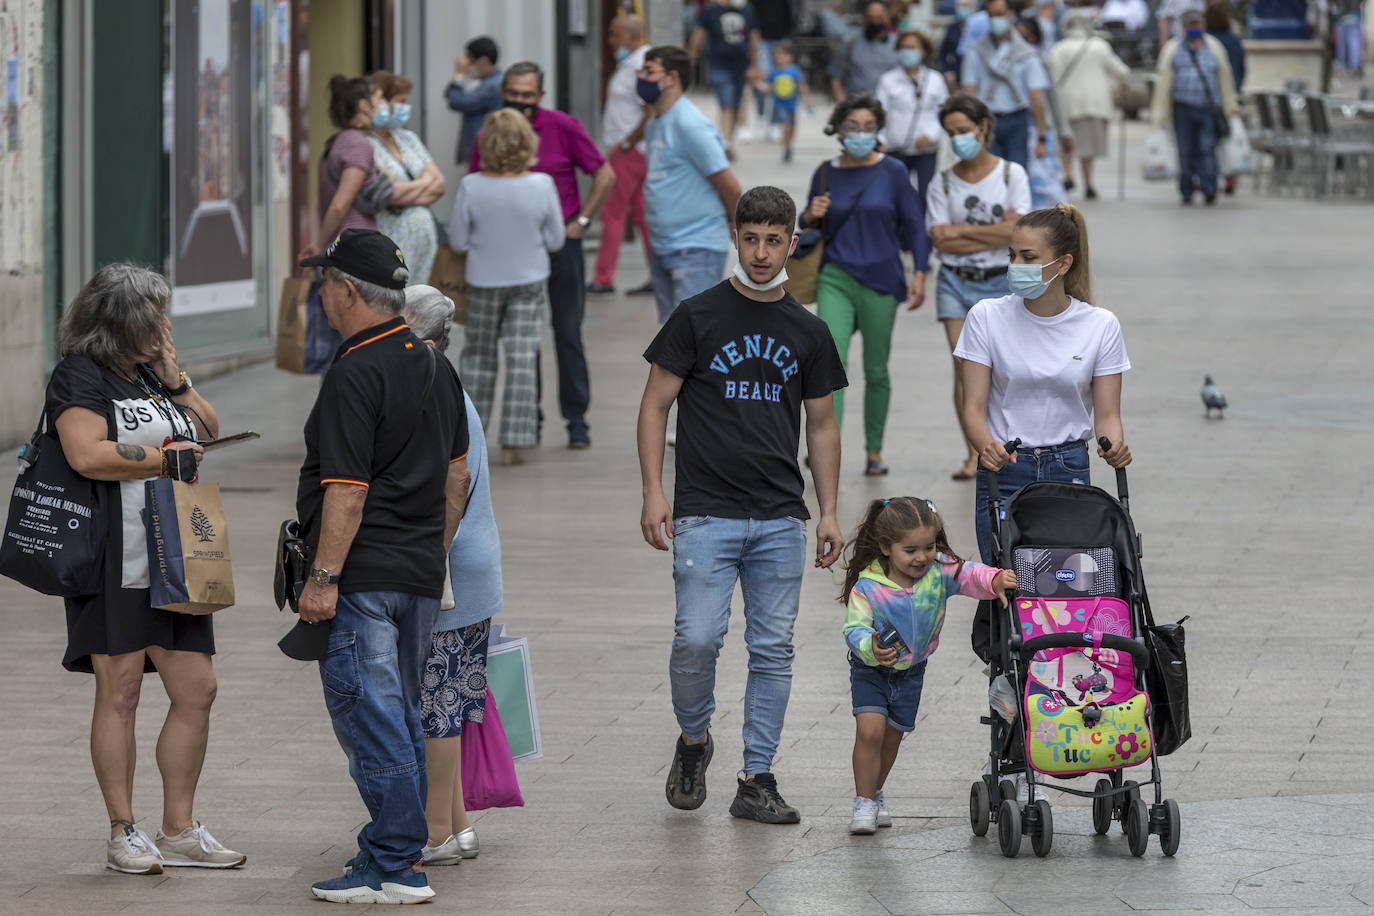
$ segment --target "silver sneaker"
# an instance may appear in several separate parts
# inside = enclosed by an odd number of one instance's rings
[[[107,843],[107,868],[128,874],[162,874],[163,858],[154,842],[145,832],[127,824],[119,834]]]
[[[436,847],[425,845],[422,850],[422,858],[426,866],[449,866],[459,864],[462,858],[459,837],[451,834],[443,843]]]
[[[175,836],[168,837],[159,830],[156,837],[156,845],[161,854],[165,865],[170,866],[213,868],[234,868],[245,864],[246,855],[228,849],[218,842],[200,822],[196,821]]]
[[[853,814],[849,833],[857,835],[870,835],[876,833],[877,823],[878,804],[875,800],[860,796],[855,796],[853,800]]]
[[[454,836],[461,851],[461,857],[465,859],[473,859],[478,856],[480,849],[478,838],[474,828],[470,826]]]
[[[883,792],[881,789],[876,792],[876,801],[878,808],[876,816],[876,826],[879,828],[890,828],[893,824],[892,816],[886,805]]]

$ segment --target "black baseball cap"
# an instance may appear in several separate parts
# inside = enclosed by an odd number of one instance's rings
[[[400,247],[389,237],[375,230],[349,228],[342,231],[322,253],[298,262],[301,267],[321,267],[330,266],[359,279],[390,289],[404,289],[409,278],[409,272]]]

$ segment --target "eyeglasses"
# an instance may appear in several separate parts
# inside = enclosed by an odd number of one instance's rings
[[[666,70],[659,68],[651,68],[646,66],[636,71],[636,75],[641,78],[652,79],[666,72]]]
[[[840,128],[847,134],[866,134],[871,135],[877,133],[877,127],[868,125],[859,125],[848,123],[843,123]]]

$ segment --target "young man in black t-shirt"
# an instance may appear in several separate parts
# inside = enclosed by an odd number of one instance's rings
[[[421,903],[435,896],[423,872],[414,868],[428,839],[423,733],[419,716],[419,691],[444,582],[448,549],[466,505],[468,433],[461,383],[449,362],[414,335],[401,316],[407,272],[401,251],[391,239],[373,230],[347,229],[322,253],[301,263],[326,268],[321,300],[331,325],[346,338],[327,374],[305,427],[306,457],[300,472],[297,509],[304,537],[313,550],[313,568],[298,602],[302,628],[328,627],[326,652],[319,660],[327,710],[371,819],[357,836],[359,849],[342,876],[314,884],[314,897],[340,903]]]
[[[831,394],[848,383],[828,327],[783,290],[785,261],[794,248],[795,205],[785,191],[759,186],[742,195],[736,213],[736,244],[741,262],[732,278],[680,303],[643,355],[652,364],[639,412],[638,441],[643,489],[642,534],[651,547],[673,551],[677,615],[670,664],[673,705],[681,729],[665,792],[671,806],[694,810],[706,800],[705,772],[714,750],[708,727],[714,707],[715,663],[726,632],[735,582],[742,582],[749,665],[743,729],[744,766],[730,814],[767,823],[798,823],[800,814],[780,796],[771,766],[780,738],[790,688],[793,632],[804,569],[807,509],[797,457],[803,406],[810,463],[820,509],[815,566],[827,569],[839,557],[843,542],[836,515],[840,436]],[[667,415],[674,400],[678,404],[675,495],[672,508],[664,497],[661,480]]]

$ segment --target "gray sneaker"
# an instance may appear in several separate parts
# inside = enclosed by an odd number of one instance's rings
[[[470,826],[454,836],[463,859],[474,859],[479,855],[480,845],[474,828]]]
[[[775,776],[770,773],[756,774],[752,779],[739,778],[737,794],[730,807],[730,814],[736,818],[750,819],[769,824],[795,824],[800,822],[799,810],[787,804],[778,791]]]
[[[158,831],[156,838],[156,845],[161,854],[165,865],[210,868],[234,868],[245,864],[246,855],[228,849],[218,842],[200,822],[196,821],[175,836],[169,837]]]
[[[120,834],[110,840],[107,845],[107,868],[128,874],[162,874],[163,858],[154,842],[141,830],[126,824]]]
[[[706,796],[705,774],[713,755],[713,740],[708,732],[706,741],[700,744],[687,744],[680,735],[676,743],[675,752],[666,783],[665,794],[670,805],[681,810],[695,810],[704,803]]]

